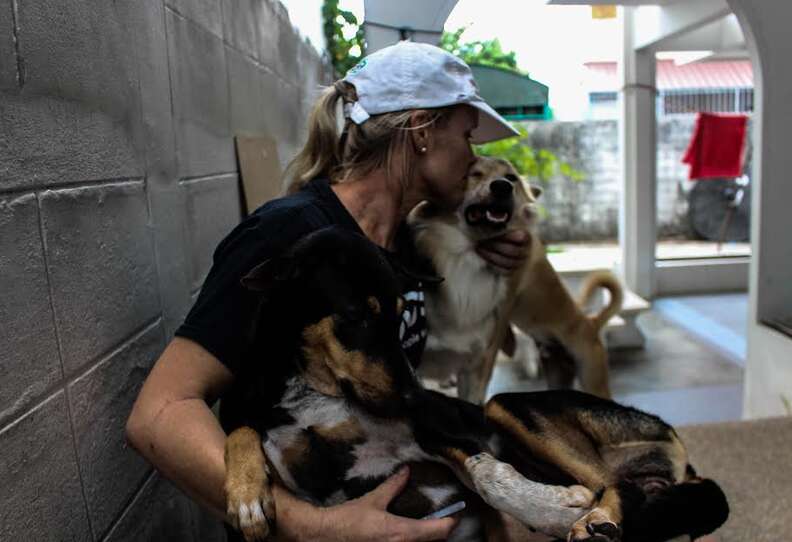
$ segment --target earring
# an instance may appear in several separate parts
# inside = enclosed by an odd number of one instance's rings
[[[419,149],[419,152],[423,154],[424,153],[427,151],[427,147],[424,146]]]

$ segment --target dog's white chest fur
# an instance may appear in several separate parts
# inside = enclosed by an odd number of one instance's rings
[[[429,329],[424,365],[436,365],[439,361],[448,371],[456,371],[484,351],[493,334],[496,321],[496,308],[505,298],[508,286],[506,278],[493,273],[482,258],[476,254],[474,245],[468,237],[456,227],[445,223],[432,222],[417,232],[416,241],[423,252],[431,255],[437,273],[445,279],[435,290],[427,292],[426,300]],[[449,363],[462,366],[452,367]]]
[[[354,463],[345,473],[345,479],[382,477],[391,474],[401,463],[431,459],[417,444],[411,428],[407,423],[376,418],[351,404],[345,398],[327,396],[314,391],[300,377],[294,377],[288,384],[288,390],[278,406],[287,410],[296,421],[269,430],[263,444],[265,452],[280,476],[291,490],[300,493],[300,488],[290,472],[283,455],[284,451],[292,447],[309,428],[329,428],[352,421],[359,427],[363,442],[356,445],[352,452]],[[347,497],[339,492],[327,501],[319,504],[330,505],[342,502]]]

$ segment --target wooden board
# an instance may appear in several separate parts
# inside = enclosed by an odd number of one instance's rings
[[[267,136],[236,136],[235,140],[247,215],[267,201],[280,195],[282,190],[281,181],[281,169],[275,140]]]

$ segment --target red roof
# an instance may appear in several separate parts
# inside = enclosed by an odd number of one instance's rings
[[[657,86],[659,90],[714,88],[738,88],[753,87],[753,75],[751,63],[746,60],[700,61],[678,66],[671,60],[657,60]],[[615,91],[619,86],[617,82],[617,62],[590,62],[585,64],[593,77],[594,82],[593,86],[596,91]]]

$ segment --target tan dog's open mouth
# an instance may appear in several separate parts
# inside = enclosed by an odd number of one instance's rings
[[[488,226],[495,229],[500,229],[505,228],[511,218],[513,210],[513,202],[506,203],[495,202],[491,203],[475,203],[468,206],[464,212],[465,219],[470,226],[478,227],[483,226]]]
[[[483,186],[483,198],[469,202],[464,211],[464,216],[469,226],[480,227],[484,226],[494,229],[500,229],[505,228],[512,216],[514,208],[514,182],[506,177],[499,177],[490,181]]]

